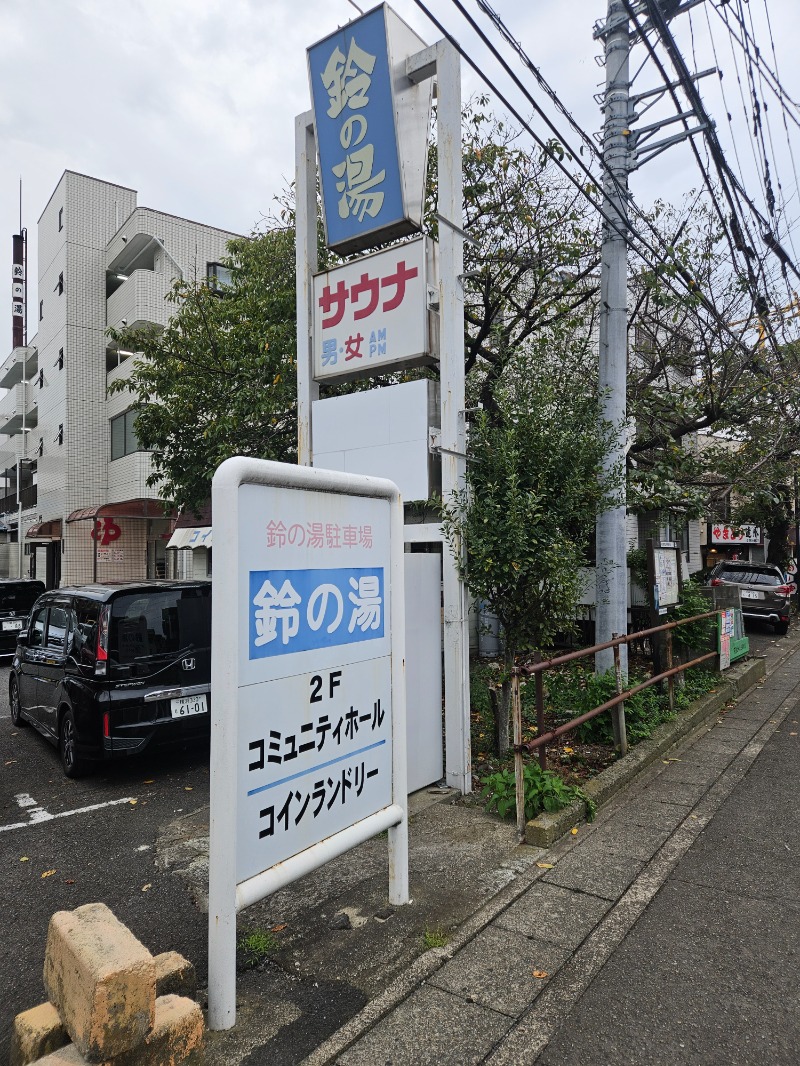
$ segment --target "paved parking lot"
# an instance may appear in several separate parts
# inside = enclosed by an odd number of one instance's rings
[[[139,758],[100,767],[94,775],[74,781],[64,778],[55,748],[30,728],[14,728],[8,709],[8,666],[0,666],[0,852],[3,862],[0,896],[4,932],[0,963],[0,1062],[8,1058],[9,1026],[16,1013],[43,1000],[42,971],[47,924],[53,911],[100,900],[105,901],[152,951],[179,950],[201,966],[205,956],[206,918],[194,905],[182,881],[157,866],[158,833],[172,820],[208,804],[208,747]]]

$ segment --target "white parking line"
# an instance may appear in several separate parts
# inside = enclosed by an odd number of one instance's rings
[[[101,809],[115,805],[130,803],[136,797],[125,797],[54,814],[37,805],[35,801],[28,794],[20,793],[15,798],[20,806],[29,811],[29,820],[27,821],[0,826],[0,833],[17,829],[29,827],[38,823],[68,817]]]

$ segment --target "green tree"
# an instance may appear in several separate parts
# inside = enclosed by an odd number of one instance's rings
[[[568,369],[573,341],[567,330],[551,331],[548,337],[526,347],[506,369],[506,385],[495,393],[496,413],[491,419],[484,411],[471,426],[466,486],[453,502],[444,504],[444,527],[449,544],[457,553],[462,542],[466,549],[461,573],[472,594],[487,605],[499,620],[506,655],[500,698],[496,707],[496,744],[500,753],[509,747],[510,670],[520,655],[545,649],[558,632],[570,630],[581,586],[581,572],[598,510],[606,506],[622,473],[610,482],[603,475],[601,466],[609,434],[598,430],[598,399],[592,377],[576,382]]]
[[[203,279],[177,281],[167,298],[175,310],[166,328],[111,331],[112,342],[137,352],[130,377],[113,382],[109,391],[131,390],[134,398],[137,437],[144,448],[152,450],[154,471],[150,479],[168,505],[196,510],[208,499],[213,472],[224,459],[237,454],[293,462],[296,456],[296,413],[294,235],[291,229],[277,228],[230,242],[226,265],[231,269],[231,285],[216,290]]]

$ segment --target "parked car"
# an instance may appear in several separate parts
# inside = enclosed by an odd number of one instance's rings
[[[712,586],[725,585],[737,585],[741,593],[742,612],[745,618],[755,618],[772,623],[776,633],[785,634],[789,629],[792,586],[788,584],[781,569],[774,564],[734,561],[722,561],[715,566],[708,583]]]
[[[15,725],[31,724],[58,748],[64,773],[69,777],[81,776],[93,761],[133,755],[149,747],[183,743],[210,735],[210,670],[211,582],[187,581],[130,583],[111,586],[96,585],[53,590],[42,595],[33,606],[27,626],[19,634],[9,682],[10,714]]]
[[[18,634],[27,624],[30,611],[36,600],[45,590],[45,584],[39,580],[19,579],[0,579],[0,655],[13,655],[16,647]]]

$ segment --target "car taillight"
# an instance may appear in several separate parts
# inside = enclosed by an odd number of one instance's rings
[[[95,674],[99,676],[105,675],[107,671],[109,618],[110,614],[110,605],[106,604],[101,608],[98,620]]]
[[[721,579],[717,578],[712,578],[710,582],[711,587],[712,586],[721,586],[723,583]]]
[[[110,715],[107,710],[103,715],[103,737],[109,740],[110,736]]]
[[[778,594],[782,595],[787,596],[791,594],[793,590],[793,586],[785,585],[780,585],[776,590]]]

